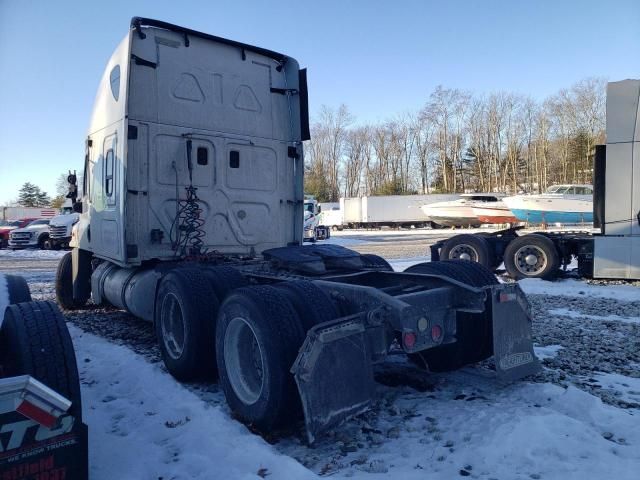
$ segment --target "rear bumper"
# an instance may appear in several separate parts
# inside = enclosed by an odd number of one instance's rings
[[[384,359],[388,351],[389,343],[400,334],[403,338],[403,348],[408,353],[418,352],[456,341],[456,311],[478,313],[478,321],[491,321],[492,335],[477,342],[493,342],[492,350],[498,379],[511,381],[539,372],[541,367],[533,351],[530,310],[526,297],[517,284],[503,284],[482,288],[475,288],[436,275],[378,272],[358,275],[359,279],[349,284],[319,280],[315,283],[329,293],[344,298],[349,304],[369,306],[366,310],[317,325],[310,330],[291,370],[297,383],[304,410],[308,439],[312,443],[317,435],[351,416],[366,410],[374,397],[375,385],[372,365]],[[391,285],[406,282],[431,283],[433,289],[393,296],[382,292],[381,287],[391,291]],[[435,325],[444,334],[436,339],[429,334]],[[413,339],[409,347],[404,340],[406,334],[410,334]],[[375,288],[363,286],[362,283],[375,284]],[[367,282],[367,274],[372,282]]]

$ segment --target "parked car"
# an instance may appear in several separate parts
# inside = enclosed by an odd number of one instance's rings
[[[11,231],[16,229],[25,227],[35,220],[38,220],[35,218],[23,218],[18,220],[8,221],[3,221],[0,224],[0,249],[7,247],[9,242],[9,236]]]
[[[18,228],[10,232],[9,243],[9,248],[14,249],[18,249],[32,247],[47,249],[51,247],[49,240],[49,219],[39,219],[29,223],[25,228]]]

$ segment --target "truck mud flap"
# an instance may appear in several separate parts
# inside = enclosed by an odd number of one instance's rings
[[[307,434],[309,443],[313,443],[318,434],[338,424],[347,418],[367,410],[374,395],[375,386],[371,361],[366,335],[364,320],[360,318],[344,319],[322,323],[310,330],[291,370],[297,383],[304,412]]]
[[[526,376],[535,374],[541,371],[541,366],[533,350],[530,309],[529,305],[523,292],[517,284],[504,284],[492,291],[493,340],[495,365],[497,377],[501,380],[512,381]]]

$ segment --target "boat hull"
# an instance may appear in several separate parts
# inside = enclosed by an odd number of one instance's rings
[[[512,212],[518,220],[531,223],[542,223],[546,224],[555,223],[571,224],[588,223],[593,223],[593,212],[571,212],[563,211],[541,210],[519,209],[511,209]]]
[[[524,222],[549,224],[552,223],[575,224],[593,222],[593,203],[592,196],[582,195],[542,194],[536,195],[527,195],[508,197],[503,200],[517,219]]]
[[[486,224],[497,224],[514,223],[518,221],[512,212],[506,206],[486,207],[474,207],[473,212],[480,222]]]
[[[433,222],[439,225],[446,226],[479,226],[481,223],[473,211],[472,207],[456,201],[454,202],[444,202],[436,204],[424,205],[421,207],[424,214]]]
[[[445,226],[458,227],[475,226],[479,226],[481,223],[477,217],[445,216],[429,216],[429,219],[433,222],[439,225]]]

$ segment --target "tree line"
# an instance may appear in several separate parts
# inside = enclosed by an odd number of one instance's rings
[[[493,192],[541,192],[550,185],[561,183],[592,183],[592,159],[595,145],[604,141],[606,80],[599,78],[586,78],[570,87],[562,89],[542,101],[536,101],[529,97],[509,92],[475,95],[461,90],[437,86],[420,110],[396,116],[378,124],[358,124],[346,105],[335,108],[323,106],[311,126],[311,139],[305,146],[305,192],[314,195],[321,201],[337,201],[340,197],[426,193]]]
[[[18,191],[18,197],[16,200],[9,202],[9,206],[15,206],[45,208],[49,207],[57,209],[61,209],[65,201],[68,187],[66,174],[60,174],[56,181],[56,194],[52,199],[49,194],[38,186],[30,182],[25,182]]]

